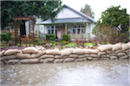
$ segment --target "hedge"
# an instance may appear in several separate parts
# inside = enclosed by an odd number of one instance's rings
[[[7,33],[1,33],[1,40],[4,41],[9,41],[10,39],[10,35]]]
[[[63,37],[63,39],[61,40],[66,41],[70,41],[71,37],[69,34],[64,34]]]
[[[54,41],[55,39],[55,35],[53,34],[46,34],[46,40],[50,40]]]

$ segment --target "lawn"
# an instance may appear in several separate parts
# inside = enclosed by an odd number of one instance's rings
[[[62,46],[65,47],[75,47],[76,45],[76,43],[67,43],[69,44]],[[92,46],[96,44],[93,43],[84,43],[85,46]]]

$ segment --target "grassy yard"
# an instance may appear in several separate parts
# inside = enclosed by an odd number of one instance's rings
[[[62,46],[65,47],[75,47],[76,45],[76,43],[67,43],[69,44]],[[92,46],[96,44],[93,43],[84,43],[85,46]]]

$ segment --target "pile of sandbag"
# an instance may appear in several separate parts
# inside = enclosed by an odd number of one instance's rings
[[[122,44],[123,43],[119,43],[112,45],[113,44],[101,45],[96,48],[98,49],[89,49],[73,48],[68,48],[60,50],[58,49],[52,49],[46,50],[42,47],[28,47],[21,50],[15,49],[4,50],[0,52],[0,64],[20,64],[37,63],[57,63],[78,62],[83,61],[100,60],[109,60],[124,59],[128,59],[130,55],[130,43]]]

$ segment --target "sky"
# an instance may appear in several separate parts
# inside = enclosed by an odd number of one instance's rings
[[[128,0],[62,0],[63,3],[61,4],[65,4],[74,9],[78,11],[80,11],[81,8],[85,6],[85,4],[87,4],[91,6],[92,10],[95,14],[95,20],[97,21],[101,16],[101,12],[105,11],[106,9],[113,5],[114,6],[119,6],[120,4],[121,8],[126,8],[127,9],[127,13],[130,14],[130,1]]]

